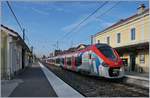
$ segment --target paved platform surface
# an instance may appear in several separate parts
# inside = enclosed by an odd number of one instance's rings
[[[63,81],[59,78],[43,65],[39,62],[35,64],[34,64],[26,69],[24,72],[18,75],[12,80],[3,80],[2,83],[2,97],[85,97],[78,92]]]
[[[33,65],[27,69],[21,74],[16,77],[16,79],[21,79],[23,82],[18,85],[9,96],[14,97],[57,97],[57,96],[51,85],[49,83],[43,72],[40,67],[39,64],[35,64]]]
[[[47,78],[54,89],[54,90],[59,97],[85,97],[82,95],[74,89],[59,78],[46,67],[41,63],[39,62],[40,65]]]
[[[132,72],[126,72],[126,76],[129,77],[137,78],[138,79],[149,80],[149,73],[144,73]]]
[[[149,74],[148,73],[144,73],[130,72],[126,72],[125,78],[126,76],[126,78],[124,82],[133,84],[143,87],[149,88]]]
[[[21,79],[15,79],[11,80],[1,80],[1,96],[4,97],[8,97],[19,84],[23,82]]]

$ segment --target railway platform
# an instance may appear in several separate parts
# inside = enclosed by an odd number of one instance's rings
[[[2,80],[1,82],[2,87],[1,89],[2,93],[1,96],[4,97],[72,97],[70,96],[78,97],[82,97],[82,95],[65,83],[50,71],[40,63],[39,62],[35,64],[28,68],[22,73],[18,75],[12,80]]]
[[[145,73],[129,72],[125,72],[125,78],[124,82],[133,84],[143,87],[149,88],[149,74]]]

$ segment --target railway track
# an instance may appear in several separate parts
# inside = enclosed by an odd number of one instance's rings
[[[104,97],[149,97],[149,89],[142,88],[137,86],[133,85],[126,84],[121,81],[117,80],[118,81],[105,79],[104,78],[94,77],[89,76],[78,73],[71,71],[63,69],[62,69],[59,67],[51,65],[44,63],[43,63],[44,65],[60,78],[65,82],[71,86],[83,95],[87,97],[99,97],[97,96]]]

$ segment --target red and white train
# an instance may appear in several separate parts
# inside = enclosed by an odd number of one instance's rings
[[[73,70],[73,71],[85,73],[91,75],[108,78],[120,78],[124,76],[124,68],[123,63],[121,59],[115,49],[111,48],[109,45],[100,43],[98,44],[91,45],[81,50],[74,52],[70,53],[66,53],[61,55],[50,58],[49,57],[46,61],[49,63],[54,64],[66,69]]]

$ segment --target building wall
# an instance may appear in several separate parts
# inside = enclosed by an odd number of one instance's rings
[[[25,53],[25,66],[28,66],[29,64],[29,58],[27,50]]]
[[[10,62],[11,70],[11,74],[12,76],[17,72],[22,69],[22,46],[15,41],[17,40],[12,40],[14,41],[10,42],[10,60],[11,64]]]
[[[116,27],[114,27],[110,29],[100,33],[101,34],[96,35],[93,40],[96,40],[95,44],[96,43],[97,43],[99,39],[100,41],[100,43],[107,43],[107,38],[109,35],[110,39],[110,46],[112,46],[114,48],[125,46],[129,46],[133,44],[137,44],[145,42],[149,42],[150,40],[149,41],[150,33],[150,22],[149,13],[145,13],[147,14],[142,15],[139,17],[137,17],[131,20],[128,21],[130,22],[126,22]],[[141,72],[142,69],[143,72],[149,72],[149,50],[144,51],[138,50],[136,56],[135,61],[136,59],[136,70],[137,72]],[[131,53],[129,52],[125,52],[127,53],[123,53],[122,58],[127,58],[128,60],[128,64],[127,68],[130,72],[131,69],[130,58],[131,60],[130,55]],[[135,40],[131,40],[131,29],[134,28],[135,28],[136,33],[135,36]],[[121,42],[119,43],[117,43],[117,33],[120,33],[121,35]],[[144,56],[144,63],[141,63],[140,59],[141,55],[142,53]],[[141,68],[142,68],[141,71],[140,68]]]
[[[136,60],[136,63],[138,67],[142,68],[142,71],[147,72],[149,72],[149,65],[148,67],[149,63],[149,58],[148,60],[149,56],[149,51],[148,50],[144,51],[142,50],[138,52]],[[140,60],[142,55],[143,57],[144,55],[144,61],[142,61]]]
[[[136,56],[135,61],[136,61],[135,66],[135,71],[138,72],[149,72],[149,51],[147,50],[139,50]],[[128,64],[127,62],[128,66],[126,66],[126,70],[129,71],[131,71],[130,58],[130,52],[126,52],[128,53],[124,53],[123,56],[120,57],[128,60]],[[142,54],[144,57],[144,61],[142,61],[140,60],[141,56]]]
[[[9,79],[15,75],[15,73],[16,73],[20,70],[22,69],[22,45],[16,41],[14,37],[8,34],[7,32],[3,31],[1,33],[1,75],[2,77],[0,78],[5,79]]]
[[[23,46],[25,49],[25,51],[30,51],[28,47],[21,37],[18,34],[18,33],[4,26],[1,26],[1,31],[0,35],[1,43],[0,41],[1,45],[1,73],[2,79],[9,79],[13,78],[13,76],[17,73],[22,69],[23,69],[23,64],[22,66],[23,61],[25,62],[25,67],[29,65],[29,55],[27,53],[24,55],[22,50],[23,50]],[[25,56],[24,60],[21,59],[24,57],[22,56],[23,55]]]
[[[1,78],[3,78],[7,76],[7,72],[6,74],[7,68],[7,34],[3,32],[1,32]]]
[[[107,36],[110,36],[110,44],[112,47],[116,47],[128,45],[142,42],[149,41],[150,32],[149,34],[150,28],[149,29],[150,25],[150,22],[149,17],[148,15],[144,17],[132,22],[116,28],[114,28],[111,30],[104,33],[105,32],[103,32],[95,37],[97,43],[99,39],[101,43],[107,43]],[[134,28],[136,29],[136,39],[132,41],[131,38],[131,29]],[[121,33],[121,42],[119,43],[117,43],[117,33]]]

